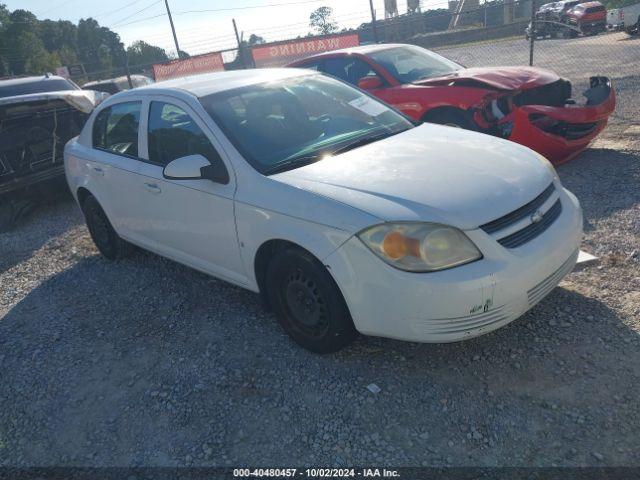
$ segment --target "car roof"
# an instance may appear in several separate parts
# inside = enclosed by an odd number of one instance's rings
[[[39,76],[19,77],[7,79],[0,80],[0,86],[22,85],[29,83],[35,83],[44,81],[59,80],[66,80],[62,77],[53,75],[44,76]]]
[[[592,1],[590,2],[580,3],[579,6],[586,8],[594,7],[598,6],[602,6],[603,4],[597,1]]]
[[[119,93],[117,98],[122,98],[126,95],[134,95],[138,93],[156,93],[160,94],[169,91],[179,90],[188,92],[198,97],[242,87],[277,80],[312,74],[309,70],[285,68],[266,68],[264,69],[256,69],[229,71],[201,74],[161,81],[126,92]]]
[[[416,46],[411,44],[391,43],[386,43],[384,44],[371,44],[358,46],[318,53],[304,58],[304,60],[312,58],[316,58],[338,54],[356,54],[367,55],[376,52],[399,47]],[[291,63],[296,63],[296,61]]]
[[[108,84],[120,82],[124,82],[128,81],[127,75],[123,76],[112,78],[93,81],[88,82],[83,85],[83,87]],[[143,75],[135,74],[130,75],[131,79],[143,79],[150,78]]]

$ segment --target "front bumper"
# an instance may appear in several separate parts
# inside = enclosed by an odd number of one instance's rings
[[[542,105],[526,105],[517,107],[508,115],[501,119],[500,124],[512,124],[512,129],[508,139],[526,146],[541,154],[555,165],[567,162],[583,151],[597,136],[606,126],[609,117],[615,109],[616,97],[615,92],[606,78],[601,77],[598,81],[606,83],[607,91],[606,95],[585,106],[569,105],[562,107],[557,107]],[[544,116],[566,125],[570,129],[576,130],[582,128],[588,131],[578,139],[543,130],[532,122],[532,116]]]
[[[353,237],[324,261],[342,291],[358,331],[364,334],[421,342],[449,342],[463,340],[487,333],[507,324],[522,315],[548,294],[575,265],[582,236],[582,212],[576,198],[566,190],[561,189],[562,214],[543,234],[518,248],[510,249],[504,248],[490,235],[479,229],[465,232],[482,252],[484,259],[445,271],[429,273],[410,273],[393,268],[375,256],[357,237]]]

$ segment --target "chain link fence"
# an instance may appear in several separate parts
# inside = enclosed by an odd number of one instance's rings
[[[548,69],[572,81],[576,100],[580,100],[581,92],[587,90],[591,76],[606,76],[611,80],[617,94],[617,107],[611,122],[624,126],[639,123],[640,103],[640,39],[637,21],[633,26],[628,19],[626,27],[610,19],[623,16],[620,12],[606,11],[588,25],[569,17],[567,9],[579,0],[566,0],[564,10],[550,14],[546,9],[552,4],[543,5],[540,1],[526,0],[479,3],[475,0],[456,1],[451,0],[447,9],[420,11],[362,23],[357,29],[349,31],[358,34],[361,44],[374,43],[409,43],[427,48],[468,67],[514,66],[531,65]],[[221,50],[225,70],[231,70],[255,67],[251,53],[251,47],[245,44],[242,48],[228,48]],[[87,79],[103,78],[107,75],[122,76],[132,73],[152,76],[152,65],[131,65],[108,72],[90,72],[78,79],[81,83]],[[287,37],[287,26],[282,26],[278,45]],[[639,3],[626,11],[640,10]],[[291,41],[299,41],[301,37],[290,37]]]

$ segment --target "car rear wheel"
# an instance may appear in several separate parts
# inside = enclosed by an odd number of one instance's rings
[[[296,343],[309,350],[318,353],[328,353],[338,351],[353,341],[357,334],[344,299],[339,289],[324,266],[307,252],[297,248],[288,248],[277,253],[268,265],[265,284],[269,301],[282,327]]]
[[[131,253],[133,248],[131,244],[120,238],[113,228],[104,211],[95,197],[90,195],[82,202],[82,208],[90,235],[94,243],[102,255],[109,260],[116,260],[124,257]]]
[[[466,113],[466,112],[459,110],[446,110],[442,111],[434,112],[425,116],[425,121],[453,127],[476,131],[477,129],[476,125]]]

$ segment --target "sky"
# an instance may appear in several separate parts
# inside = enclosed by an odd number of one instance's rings
[[[181,50],[194,54],[236,47],[236,42],[232,22],[235,18],[240,33],[246,38],[252,33],[262,36],[268,41],[275,41],[307,34],[312,29],[308,26],[310,13],[322,5],[333,8],[333,15],[340,28],[357,26],[371,20],[369,0],[168,0],[171,10]],[[140,39],[163,48],[170,52],[176,52],[167,15],[164,0],[114,0],[106,1],[84,0],[0,0],[11,10],[22,8],[32,11],[38,18],[63,19],[77,23],[78,19],[91,17],[119,34],[126,46]],[[446,7],[447,0],[422,0],[422,9]],[[377,18],[384,18],[384,0],[373,0]],[[398,10],[401,14],[407,10],[406,0],[397,0]]]

